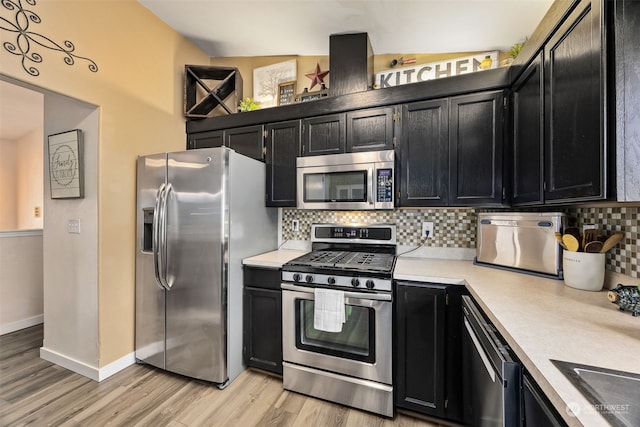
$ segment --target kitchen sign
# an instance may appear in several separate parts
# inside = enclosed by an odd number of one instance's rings
[[[497,68],[498,64],[498,51],[494,51],[481,54],[425,64],[409,67],[397,68],[376,73],[375,88],[384,88],[426,81],[440,78],[466,74],[486,69]]]

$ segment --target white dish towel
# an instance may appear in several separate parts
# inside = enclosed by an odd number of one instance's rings
[[[339,290],[324,289],[320,288],[315,288],[314,293],[315,298],[314,309],[314,329],[329,332],[341,332],[343,323],[345,322],[345,309],[344,292]]]

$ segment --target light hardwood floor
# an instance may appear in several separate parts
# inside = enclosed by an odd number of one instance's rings
[[[99,383],[41,359],[39,353],[43,338],[43,327],[39,325],[9,334],[0,337],[0,426],[107,426],[236,426],[240,427],[259,426],[377,426],[436,427],[437,425],[403,414],[397,414],[394,420],[283,390],[281,379],[253,370],[246,370],[223,391],[214,386],[142,365],[133,365]]]

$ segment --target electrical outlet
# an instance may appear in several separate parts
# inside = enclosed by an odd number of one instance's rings
[[[433,237],[434,229],[434,223],[431,221],[424,221],[426,222],[422,222],[422,228],[421,237],[424,238],[429,238]]]
[[[291,231],[295,232],[299,231],[299,220],[292,220],[292,222]]]
[[[71,234],[80,234],[81,225],[80,220],[81,219],[69,219],[67,225],[67,232]]]

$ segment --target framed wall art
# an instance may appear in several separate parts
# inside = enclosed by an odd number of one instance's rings
[[[84,198],[83,148],[82,131],[77,129],[48,136],[48,146],[49,168],[51,199],[59,199]]]
[[[277,105],[279,90],[279,84],[285,82],[297,81],[297,61],[294,59],[258,68],[253,69],[253,99],[260,104],[260,108],[264,108],[273,107]]]

